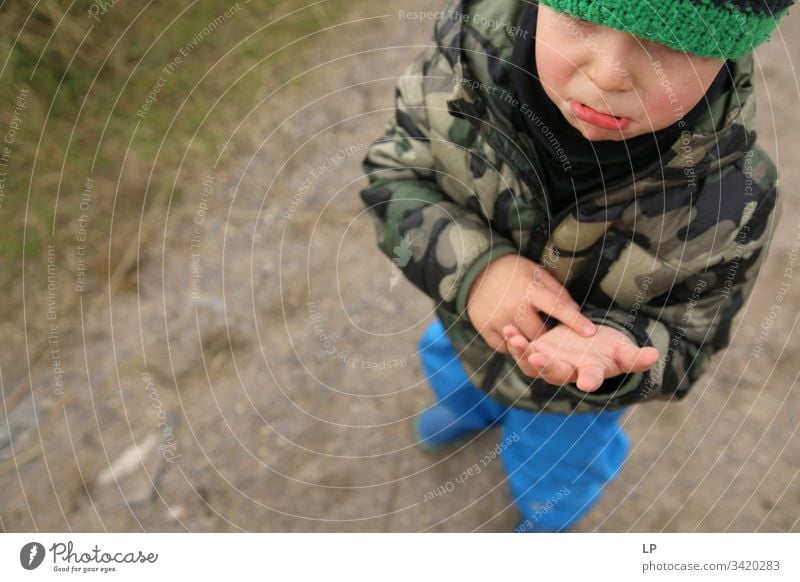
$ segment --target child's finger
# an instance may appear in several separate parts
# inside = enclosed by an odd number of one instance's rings
[[[539,372],[540,377],[550,384],[563,385],[573,380],[575,373],[575,367],[571,364],[561,359],[549,357],[541,352],[535,352],[528,358],[528,362]]]
[[[534,301],[530,302],[534,308],[548,314],[562,323],[577,333],[585,337],[592,337],[596,331],[596,326],[589,320],[575,307],[570,303],[571,298],[567,301],[561,296],[549,290],[541,289]]]
[[[515,326],[510,324],[503,327],[501,331],[505,339],[508,340],[512,337],[518,333],[518,332]]]
[[[525,357],[528,350],[529,350],[530,344],[521,334],[517,333],[516,335],[506,340],[510,348],[512,354],[518,359]]]
[[[579,389],[586,392],[592,392],[598,389],[602,384],[605,378],[605,369],[602,365],[598,365],[586,365],[578,367],[578,376],[576,384]]]
[[[503,335],[495,333],[492,336],[492,341],[488,342],[491,348],[496,351],[502,353],[509,353],[508,345],[507,341]]]
[[[516,311],[512,327],[516,328],[516,333],[522,334],[528,341],[534,340],[547,330],[540,315],[533,310],[527,302],[523,302]]]
[[[659,358],[659,352],[653,347],[640,348],[627,341],[618,348],[616,356],[617,364],[622,372],[628,373],[635,372],[642,372],[651,368]]]
[[[569,292],[553,275],[543,268],[540,268],[534,276],[534,277],[544,285],[548,289],[553,292],[558,296],[574,306],[577,310],[580,308],[579,304],[573,299]]]
[[[527,359],[531,349],[530,343],[519,335],[517,335],[507,341],[511,354],[521,371],[528,376],[535,378],[539,377],[538,371],[535,367],[531,366]]]
[[[558,301],[562,301],[567,304],[574,308],[576,311],[580,312],[580,305],[576,302],[565,288],[556,282],[556,286],[547,288],[553,293]]]
[[[580,311],[581,307],[575,299],[574,300],[565,286],[548,271],[541,268],[535,276],[545,287],[547,289],[555,294],[558,299],[570,304],[578,311]]]
[[[525,331],[520,330],[517,324],[513,324],[502,327],[502,334],[504,338],[509,345],[514,345],[524,351],[520,352],[527,357],[527,356],[534,351],[529,349],[531,341],[524,332]]]

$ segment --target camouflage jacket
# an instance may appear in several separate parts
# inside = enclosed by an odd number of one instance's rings
[[[416,58],[396,84],[396,111],[382,135],[370,147],[362,164],[370,183],[360,194],[375,221],[379,248],[400,267],[405,277],[437,303],[436,312],[473,383],[505,404],[532,410],[561,412],[619,408],[643,401],[683,398],[705,368],[710,355],[729,344],[732,319],[746,301],[752,289],[778,215],[776,169],[766,153],[755,144],[751,54],[735,62],[734,88],[716,98],[691,132],[686,130],[667,153],[623,182],[586,195],[554,217],[548,210],[549,197],[531,136],[514,119],[510,72],[513,41],[524,4],[515,0],[449,0],[434,25],[434,42]],[[662,357],[648,372],[608,379],[598,391],[585,394],[573,384],[554,386],[524,375],[510,355],[495,352],[485,343],[467,317],[465,303],[472,282],[493,258],[517,252],[545,266],[565,285],[590,320],[620,329],[641,346],[655,346]],[[408,257],[397,261],[399,251]]]

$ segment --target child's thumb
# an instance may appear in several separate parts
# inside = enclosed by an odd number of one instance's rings
[[[628,373],[642,372],[651,368],[659,358],[659,351],[652,347],[641,348],[629,343],[621,345],[617,355],[617,363],[622,371]]]

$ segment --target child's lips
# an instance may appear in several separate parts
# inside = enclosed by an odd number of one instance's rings
[[[570,101],[570,106],[574,114],[582,121],[605,129],[614,130],[624,130],[631,122],[630,118],[618,117],[599,112],[584,104],[576,101]]]

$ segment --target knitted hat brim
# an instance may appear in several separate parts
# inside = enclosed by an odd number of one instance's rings
[[[778,22],[787,12],[792,0],[778,0],[771,3],[760,3],[760,9],[755,9],[740,0],[729,1],[723,0],[539,0],[542,4],[580,19],[622,30],[642,38],[665,45],[679,51],[705,57],[720,59],[736,59],[748,53],[770,37]]]

